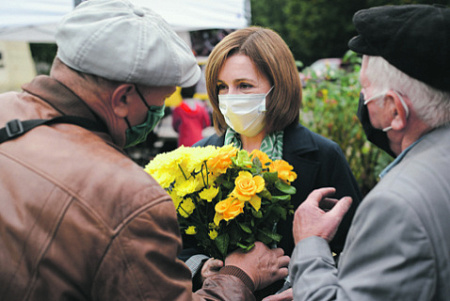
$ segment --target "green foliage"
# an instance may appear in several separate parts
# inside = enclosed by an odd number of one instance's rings
[[[341,57],[348,49],[347,44],[348,40],[354,35],[354,30],[351,23],[351,19],[355,11],[362,8],[361,1],[336,0],[332,1],[322,0],[287,0],[285,11],[290,14],[286,18],[284,33],[287,41],[290,46],[295,58],[304,62],[308,65],[318,59],[325,57]]]
[[[436,3],[450,6],[450,0],[335,0],[331,1],[325,0],[251,0],[252,24],[270,28],[278,32],[290,47],[296,60],[302,61],[307,66],[318,59],[328,57],[342,57],[348,48],[347,43],[356,33],[352,21],[353,14],[358,10],[376,6],[397,4],[431,4]]]
[[[30,48],[32,55],[33,59],[37,62],[45,62],[49,64],[51,64],[55,56],[56,56],[57,48],[56,44],[52,43],[30,43]]]
[[[51,65],[56,55],[57,49],[57,45],[53,43],[30,43],[30,50],[34,61],[36,65],[37,73],[42,74],[49,75]]]
[[[303,90],[303,108],[301,118],[301,123],[313,131],[338,143],[342,149],[364,195],[376,184],[378,175],[391,160],[388,155],[367,141],[361,125],[356,115],[360,91],[359,76],[359,64],[360,58],[353,52],[349,51],[344,57],[344,61],[350,64],[350,70],[338,70],[327,74],[325,79],[320,79],[315,76],[308,80]]]
[[[354,29],[351,22],[354,12],[364,7],[364,1],[358,0],[336,0],[332,1],[322,0],[251,0],[252,24],[271,28],[279,33],[289,46],[294,55],[295,59],[309,65],[317,59],[325,57],[341,57],[347,49],[347,42],[354,34]]]

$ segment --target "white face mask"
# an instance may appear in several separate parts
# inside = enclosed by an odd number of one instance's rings
[[[266,97],[271,91],[273,87],[265,94],[234,94],[218,95],[219,103],[219,108],[225,119],[227,125],[239,134],[249,137],[255,137],[264,127],[264,118],[266,110]]]

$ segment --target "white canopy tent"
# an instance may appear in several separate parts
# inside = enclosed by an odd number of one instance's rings
[[[137,5],[150,8],[159,14],[179,33],[197,30],[226,28],[233,29],[248,27],[250,17],[250,7],[249,0],[135,0],[130,0]],[[44,42],[53,43],[56,25],[63,15],[71,11],[78,0],[0,0],[0,41],[23,41],[40,43]]]

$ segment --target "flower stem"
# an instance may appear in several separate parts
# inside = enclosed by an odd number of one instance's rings
[[[181,166],[179,165],[181,164],[177,164],[185,179],[186,181],[188,179],[185,174]]]

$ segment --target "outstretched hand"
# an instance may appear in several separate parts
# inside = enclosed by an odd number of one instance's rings
[[[350,197],[344,197],[339,200],[327,198],[326,197],[334,193],[336,189],[332,188],[321,188],[310,193],[308,197],[297,209],[294,216],[293,231],[294,239],[296,244],[303,239],[312,236],[319,236],[330,242],[333,238],[341,221],[345,214],[351,206],[352,200]]]
[[[284,278],[288,275],[288,266],[290,258],[284,255],[284,251],[280,248],[270,249],[261,242],[255,242],[255,246],[248,252],[236,251],[230,254],[225,261],[225,266],[229,265],[236,266],[243,270],[252,280],[255,286],[255,290],[261,289],[269,285],[274,282]]]
[[[215,275],[219,273],[221,267],[222,269],[223,265],[223,261],[219,260],[220,259],[209,258],[203,265],[203,266],[201,270],[201,276],[202,282],[207,278]]]

